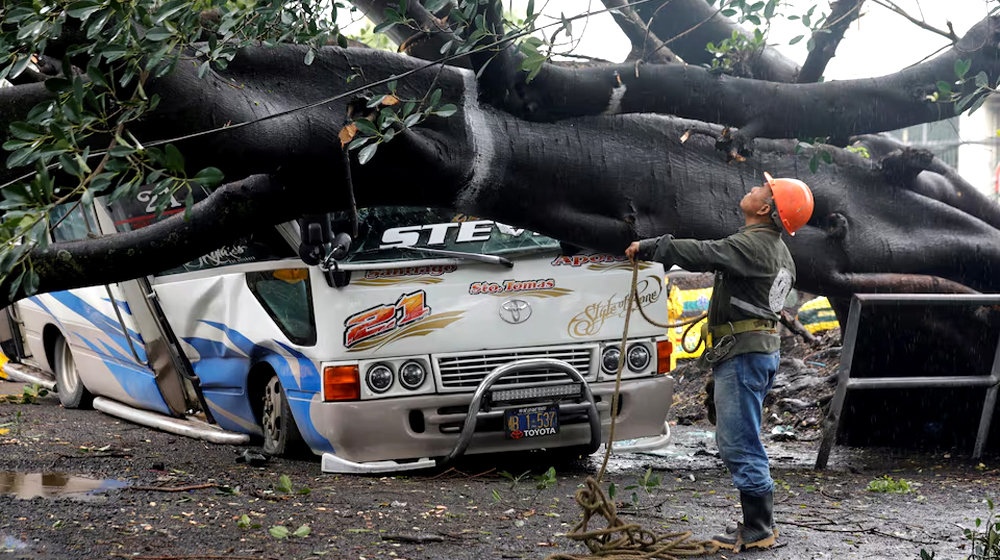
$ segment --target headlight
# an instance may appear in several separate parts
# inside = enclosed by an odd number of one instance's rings
[[[424,367],[418,361],[407,361],[400,369],[400,382],[405,388],[413,390],[419,388],[424,382],[426,375]]]
[[[369,368],[366,377],[366,383],[371,390],[376,393],[382,393],[388,390],[392,385],[394,378],[393,370],[384,364],[377,364]]]
[[[603,352],[601,360],[601,367],[604,372],[610,374],[616,374],[618,369],[620,356],[620,350],[616,347],[608,347]]]
[[[628,350],[627,358],[629,367],[633,372],[640,372],[646,368],[649,364],[651,359],[650,353],[647,347],[642,344],[633,344]]]

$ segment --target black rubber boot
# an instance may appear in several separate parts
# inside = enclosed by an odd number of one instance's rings
[[[732,550],[736,553],[749,548],[768,548],[776,544],[777,530],[773,518],[773,493],[758,497],[741,493],[744,522],[737,525],[735,532],[727,530],[725,534],[719,535],[712,538],[712,542],[721,548]]]

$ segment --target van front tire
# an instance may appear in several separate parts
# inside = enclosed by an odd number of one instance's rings
[[[282,456],[296,456],[302,454],[306,448],[291,412],[287,399],[277,375],[273,375],[268,381],[263,394],[261,425],[264,437],[263,450],[267,455]]]
[[[72,409],[81,408],[87,409],[92,407],[93,396],[85,387],[79,375],[75,361],[67,341],[63,337],[59,337],[56,341],[55,347],[54,366],[56,381],[56,391],[61,404],[66,408]]]

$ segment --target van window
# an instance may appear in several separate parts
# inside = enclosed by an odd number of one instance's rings
[[[83,205],[77,202],[72,202],[55,206],[50,213],[50,224],[57,224],[52,231],[53,242],[62,242],[83,239],[87,237],[88,232],[99,233],[99,229],[93,216],[84,210]]]
[[[268,225],[248,236],[177,267],[159,272],[155,276],[161,276],[205,270],[240,264],[278,260],[297,257],[297,253],[272,226]],[[184,212],[185,208],[182,202],[172,198],[160,216],[156,216],[156,211],[151,186],[144,190],[140,190],[133,199],[121,199],[109,205],[117,232],[126,232],[140,229]],[[207,197],[207,193],[195,189],[194,201],[197,202]]]
[[[483,218],[471,216],[440,208],[416,207],[374,207],[358,209],[359,235],[352,243],[351,254],[344,260],[348,262],[367,262],[419,258],[435,258],[434,255],[406,251],[404,247],[422,247],[472,253],[503,255],[559,249],[559,241],[525,229],[517,228]],[[346,212],[334,214],[333,227],[335,232],[350,232],[350,220]]]
[[[301,346],[312,346],[316,344],[317,337],[308,269],[285,269],[261,272],[251,272],[245,273],[248,287],[258,301],[284,334],[294,343]]]

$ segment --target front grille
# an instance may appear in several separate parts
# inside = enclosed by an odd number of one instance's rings
[[[433,357],[442,389],[451,391],[474,390],[489,373],[499,366],[516,361],[534,358],[548,358],[562,360],[575,368],[585,377],[589,376],[592,360],[596,354],[596,346],[575,346],[571,347],[473,353],[465,353],[454,355],[441,355]],[[545,368],[535,371],[528,371],[506,377],[497,382],[495,386],[564,381],[568,379],[566,375],[560,372]]]

